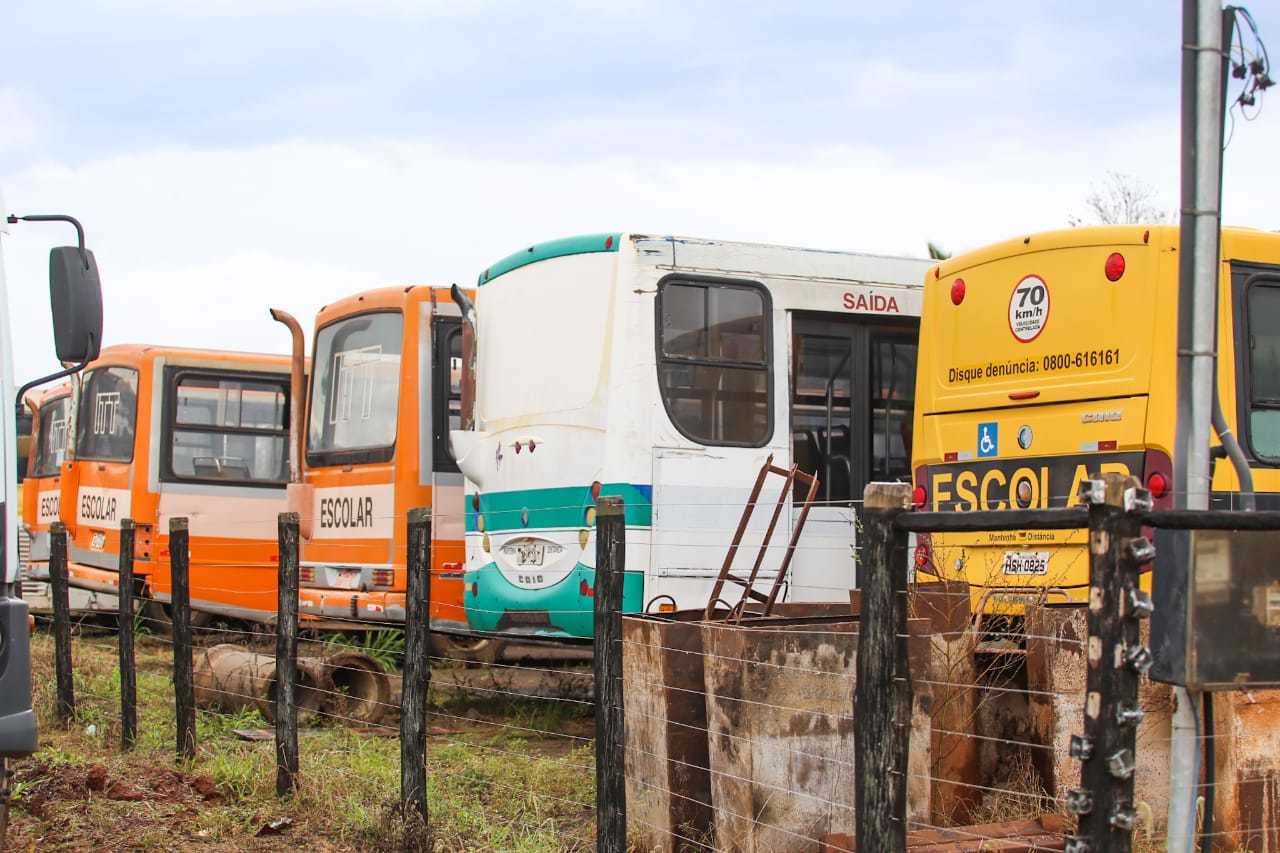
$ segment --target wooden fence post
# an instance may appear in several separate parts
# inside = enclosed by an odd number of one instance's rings
[[[300,518],[298,513],[280,513],[278,519],[278,596],[276,650],[276,697],[275,734],[277,769],[276,784],[277,795],[282,797],[294,791],[299,764],[296,698],[299,590],[299,538]]]
[[[604,496],[597,500],[596,529],[596,565],[594,599],[594,640],[593,651],[595,718],[595,767],[596,773],[597,849],[598,853],[626,853],[625,734],[621,623],[624,598],[625,559],[625,512],[622,497]]]
[[[426,742],[427,723],[426,700],[431,678],[429,639],[431,510],[427,508],[411,509],[408,516],[405,643],[400,730],[401,740],[401,791],[400,808],[405,826],[404,846],[409,850],[425,847],[429,817],[427,793]]]
[[[72,720],[75,710],[70,627],[69,589],[67,558],[67,532],[63,522],[53,522],[50,527],[50,547],[49,570],[55,644],[56,711],[59,720],[65,725]]]
[[[870,483],[865,489],[858,573],[861,589],[861,611],[858,637],[854,704],[855,760],[855,819],[858,850],[900,853],[906,850],[907,818],[907,775],[912,693],[907,655],[907,534],[895,525],[896,518],[910,506],[911,485],[894,483]]]
[[[135,637],[134,610],[135,591],[134,562],[135,528],[133,520],[128,518],[121,520],[118,566],[118,648],[120,679],[121,721],[121,751],[129,750],[135,745],[137,733]]]
[[[190,616],[189,553],[189,530],[187,517],[170,518],[171,598],[174,666],[173,677],[175,696],[176,728],[176,749],[179,759],[194,760],[196,747],[194,686],[193,679],[193,655]]]
[[[1127,852],[1132,849],[1132,831],[1135,823],[1134,792],[1136,733],[1143,715],[1138,702],[1139,681],[1151,664],[1150,650],[1141,643],[1139,620],[1151,612],[1151,599],[1139,589],[1139,567],[1154,558],[1154,548],[1141,534],[1141,523],[1132,509],[1150,510],[1150,497],[1136,478],[1113,473],[1082,485],[1082,497],[1089,506],[1089,542],[1090,582],[1084,734],[1071,737],[1070,754],[1082,762],[1080,788],[1067,791],[1066,808],[1078,817],[1078,831],[1066,849]]]

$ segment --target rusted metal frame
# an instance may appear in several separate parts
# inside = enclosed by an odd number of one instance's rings
[[[1078,817],[1077,833],[1066,847],[1074,853],[1132,850],[1132,831],[1136,821],[1134,798],[1137,728],[1143,715],[1138,702],[1139,681],[1151,662],[1150,652],[1141,642],[1139,621],[1150,612],[1150,601],[1139,589],[1140,564],[1150,560],[1152,551],[1143,536],[1139,513],[1131,511],[1138,503],[1150,507],[1150,498],[1135,478],[1110,473],[1101,481],[1086,485],[1085,492],[1093,495],[1089,508],[1090,593],[1089,597],[1086,690],[1083,735],[1071,738],[1071,756],[1081,761],[1081,787],[1067,793],[1067,809]]]
[[[766,603],[765,616],[772,608],[773,598],[782,577],[781,572],[776,576],[770,594],[767,596],[755,590],[754,585],[782,510],[785,505],[787,495],[796,477],[798,467],[793,465],[790,469],[782,472],[785,478],[769,524],[767,528],[749,576],[745,580],[729,574],[726,578],[744,587],[744,591],[737,605],[730,612],[726,620],[735,623],[740,621],[745,612],[747,599]],[[775,466],[768,465],[768,472],[780,472]],[[754,511],[749,505],[748,512]]]
[[[730,570],[753,511],[754,506],[769,472],[772,467],[773,454],[769,454],[758,475],[741,518],[710,596],[704,614],[704,619],[711,620],[714,610],[714,602],[720,598],[726,578],[730,577]]]
[[[786,576],[814,498],[818,490],[819,482],[816,476],[798,472],[795,479],[809,480],[809,490],[806,495],[800,515],[793,529],[792,534],[766,604],[764,615],[770,616]]]

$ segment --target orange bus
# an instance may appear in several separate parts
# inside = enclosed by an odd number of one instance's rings
[[[68,461],[74,427],[74,379],[48,389],[29,392],[24,399],[33,426],[22,489],[22,531],[26,538],[26,555],[22,562],[22,593],[32,611],[48,611],[51,605],[47,583],[33,578],[46,576],[49,553],[49,525],[60,518],[61,482],[64,464]],[[115,610],[115,595],[77,589],[70,592],[72,610]]]
[[[403,286],[382,288],[347,297],[322,308],[316,318],[306,424],[299,427],[300,486],[291,504],[303,519],[300,562],[301,614],[365,627],[402,624],[405,619],[407,512],[418,507],[432,508],[431,621],[437,653],[480,659],[497,653],[498,643],[469,636],[462,602],[463,540],[463,479],[449,449],[449,430],[458,428],[461,408],[462,319],[447,287]],[[289,326],[294,336],[295,382],[303,350],[300,326],[285,312],[272,311],[274,317]]]
[[[276,616],[277,514],[286,508],[290,360],[282,356],[131,344],[106,347],[81,376],[71,457],[62,463],[58,513],[68,528],[69,576],[74,587],[116,594],[120,522],[131,517],[136,523],[135,571],[163,613],[171,588],[168,528],[171,517],[188,517],[190,534],[190,583],[194,625],[216,619],[270,621]]]

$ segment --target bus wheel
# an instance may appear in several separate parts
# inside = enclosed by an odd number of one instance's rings
[[[506,644],[505,641],[491,638],[462,636],[451,634],[434,632],[430,634],[432,651],[435,656],[467,662],[484,664],[493,663],[499,659]]]

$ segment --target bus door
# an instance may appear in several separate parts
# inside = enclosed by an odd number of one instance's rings
[[[430,413],[422,412],[423,421],[430,424],[431,436],[432,538],[433,581],[430,618],[433,628],[465,632],[467,626],[462,590],[464,558],[463,478],[449,448],[449,432],[461,428],[462,324],[459,317],[436,317],[432,322],[432,349]]]
[[[705,606],[761,465],[771,453],[777,465],[787,464],[786,430],[773,422],[778,381],[771,375],[774,361],[771,299],[767,290],[755,283],[695,277],[669,277],[660,283],[657,298],[657,372],[661,406],[681,440],[660,427],[652,451],[652,564],[643,597],[646,607],[661,595],[672,595],[679,609]],[[747,575],[778,495],[779,480],[771,477],[742,542],[733,570],[739,576]],[[779,561],[766,559],[756,588],[768,592]],[[741,590],[728,586],[728,605],[737,604]],[[773,540],[786,542],[785,517]]]
[[[840,601],[858,584],[854,562],[856,515],[866,484],[875,481],[909,482],[911,437],[918,326],[914,321],[894,322],[882,318],[799,314],[793,316],[791,345],[790,420],[793,460],[800,470],[818,475],[820,485],[791,565],[790,601]],[[795,485],[791,524],[796,525],[807,486]]]

